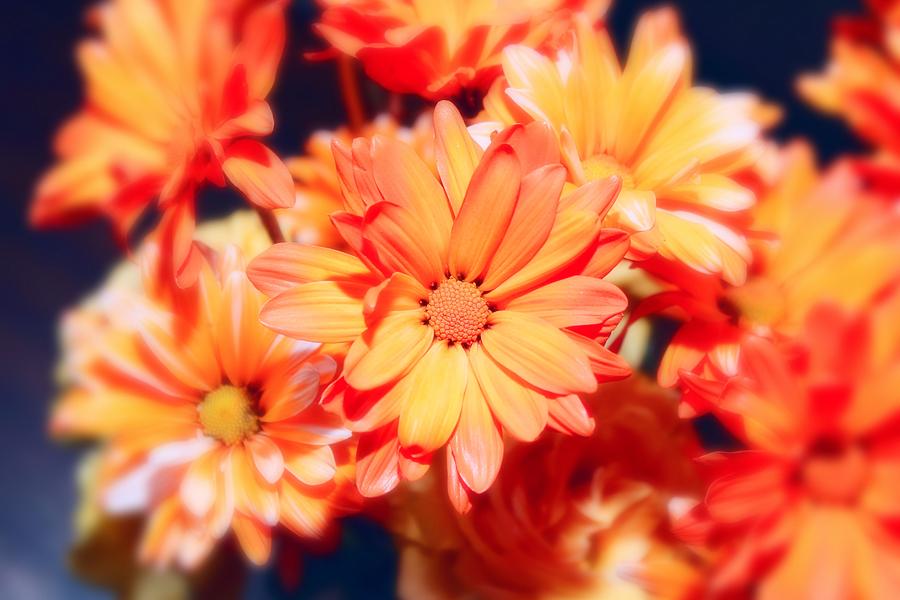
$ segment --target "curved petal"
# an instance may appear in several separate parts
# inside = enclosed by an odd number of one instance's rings
[[[527,264],[545,243],[550,234],[558,211],[559,199],[566,177],[565,169],[559,165],[546,165],[526,175],[522,180],[519,198],[505,235],[490,262],[481,288],[491,290]]]
[[[386,494],[396,487],[399,482],[399,444],[397,436],[397,422],[392,422],[377,430],[360,435],[357,457],[356,481],[360,494],[365,497],[376,497]]]
[[[447,101],[440,101],[434,109],[435,150],[437,169],[450,201],[454,214],[458,214],[473,174],[483,153],[472,139],[459,112],[453,104]]]
[[[431,345],[435,333],[431,327],[423,323],[424,311],[404,311],[389,316],[364,332],[362,338],[369,348],[344,374],[346,381],[353,387],[359,390],[372,390],[394,381],[403,375],[425,355]]]
[[[487,490],[496,478],[502,462],[504,447],[500,429],[491,412],[475,374],[470,370],[466,387],[459,423],[449,445],[460,477],[473,492],[482,493]]]
[[[575,276],[548,284],[516,298],[507,304],[506,309],[529,314],[542,319],[553,326],[561,328],[602,323],[612,316],[622,314],[627,307],[627,297],[618,287],[603,280],[581,276]]]
[[[293,338],[322,342],[351,342],[365,330],[365,324],[362,308],[362,299],[369,288],[368,284],[324,281],[303,284],[282,293],[266,302],[259,314],[259,320],[269,328]]]
[[[501,145],[485,155],[473,175],[460,211],[454,223],[450,239],[449,266],[452,275],[460,274],[468,281],[479,280],[507,232],[518,199],[521,177],[521,168],[511,146]]]
[[[253,564],[261,566],[266,563],[271,552],[271,535],[268,527],[252,518],[236,512],[232,519],[232,527],[241,548],[246,556]]]
[[[289,453],[284,460],[284,469],[303,483],[312,486],[320,485],[332,480],[336,474],[337,468],[333,451],[329,446],[309,446]]]
[[[257,471],[262,477],[266,481],[271,484],[276,483],[281,477],[285,467],[285,463],[280,449],[271,439],[264,435],[255,435],[246,441],[245,445],[250,454],[254,465]]]
[[[375,261],[386,276],[399,272],[408,274],[426,286],[443,279],[444,270],[441,250],[433,237],[429,236],[416,215],[407,209],[389,202],[380,202],[370,207],[367,212],[363,229],[364,251],[373,253]]]
[[[488,320],[489,328],[481,336],[481,343],[491,358],[532,385],[556,394],[566,394],[574,392],[591,392],[596,389],[597,383],[585,353],[560,330],[536,317],[512,311],[499,311],[492,314]]]
[[[401,206],[415,216],[417,224],[425,233],[427,241],[436,248],[439,257],[443,259],[446,255],[452,222],[452,218],[449,205],[443,189],[429,168],[410,146],[397,140],[376,136],[372,143],[372,156],[375,180],[381,193],[386,201]]]
[[[549,412],[548,425],[556,430],[570,435],[589,436],[593,434],[596,424],[594,418],[590,415],[584,402],[579,396],[572,394],[549,400]]]
[[[297,285],[324,280],[351,279],[362,280],[371,275],[369,270],[357,257],[332,249],[286,242],[273,245],[253,259],[248,266],[247,274],[253,285],[267,296],[272,297]]]
[[[446,444],[459,420],[467,377],[466,352],[459,344],[435,343],[407,376],[410,380],[410,388],[400,415],[398,435],[401,446],[414,455],[423,455],[434,451]]]
[[[226,150],[226,157],[222,164],[223,171],[231,183],[241,191],[250,202],[264,209],[289,208],[294,205],[295,197],[293,180],[286,166],[269,148],[257,141],[248,139],[242,139],[229,145]]]
[[[532,441],[537,438],[546,426],[548,414],[547,399],[530,388],[523,382],[517,379],[486,354],[479,345],[473,345],[469,351],[469,362],[484,396],[492,412],[504,427],[515,438],[522,441]]]

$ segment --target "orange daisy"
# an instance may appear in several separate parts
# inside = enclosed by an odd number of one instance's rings
[[[469,494],[484,492],[494,479],[503,457],[502,431],[522,440],[534,440],[546,426],[587,435],[594,425],[577,394],[596,390],[597,380],[624,376],[628,371],[621,359],[601,345],[624,311],[627,300],[619,289],[600,279],[620,262],[628,247],[625,232],[602,228],[601,217],[613,202],[619,185],[614,179],[590,183],[561,198],[565,175],[545,125],[515,126],[497,135],[494,144],[482,153],[468,133],[456,108],[444,101],[434,111],[437,177],[410,146],[388,138],[356,139],[351,148],[334,145],[347,211],[333,215],[333,221],[355,256],[329,249],[291,244],[275,245],[252,262],[248,275],[257,287],[271,297],[259,315],[264,324],[292,338],[351,344],[343,370],[329,397],[353,429],[366,432],[360,439],[358,486],[365,496],[385,494],[402,478],[413,479],[425,472],[434,452],[445,446],[451,496],[460,510],[467,506]]]
[[[822,111],[842,118],[863,138],[874,145],[877,149],[874,156],[857,162],[860,172],[878,187],[895,196],[900,190],[900,89],[900,3],[893,0],[869,0],[869,14],[863,17],[843,17],[838,20],[831,46],[830,61],[823,73],[805,75],[798,80],[799,91],[804,98]]]
[[[191,282],[203,262],[197,249],[191,242],[195,219],[195,194],[204,182],[222,186],[229,181],[253,204],[264,209],[289,206],[294,202],[289,172],[275,154],[255,138],[270,134],[273,128],[273,115],[265,99],[272,86],[284,43],[283,1],[179,2],[160,0],[110,0],[91,12],[99,36],[83,41],[76,51],[86,85],[86,106],[63,126],[56,139],[57,164],[39,180],[29,217],[36,226],[68,224],[85,216],[104,215],[112,221],[117,235],[124,239],[146,207],[156,198],[162,215],[156,234],[166,249],[165,274],[173,273],[183,285]]]
[[[846,164],[839,164],[820,177],[812,151],[804,144],[795,144],[781,151],[781,171],[753,209],[753,229],[761,233],[753,243],[754,259],[747,281],[741,286],[726,286],[716,279],[683,272],[675,278],[669,265],[647,264],[648,272],[663,271],[662,277],[678,284],[642,302],[635,315],[661,311],[686,320],[665,350],[658,372],[659,382],[668,387],[680,381],[687,386],[685,413],[708,409],[701,393],[708,381],[723,381],[735,375],[742,341],[748,335],[796,334],[802,329],[805,317],[816,303],[826,300],[850,310],[861,310],[900,275],[895,259],[900,253],[900,214],[888,207],[881,199],[863,191],[859,179]]]
[[[516,43],[537,47],[552,41],[568,28],[573,12],[584,11],[596,20],[605,13],[609,0],[467,0],[463,2],[440,3],[427,0],[318,0],[324,10],[316,29],[336,50],[359,59],[370,77],[391,91],[417,94],[432,100],[454,97],[462,93],[484,91],[500,73],[500,55],[505,46]]]
[[[790,598],[829,599],[857,598],[866,599],[892,598],[900,595],[900,536],[897,529],[900,506],[897,478],[900,468],[900,408],[895,391],[900,377],[900,338],[897,319],[899,294],[869,317],[853,317],[831,305],[821,305],[814,310],[799,341],[773,342],[758,337],[744,341],[737,377],[725,388],[720,402],[725,409],[741,416],[732,431],[750,447],[746,451],[711,454],[704,458],[712,482],[703,503],[682,523],[693,539],[723,548],[706,597],[734,598],[741,591],[755,590],[754,597],[763,600]]]
[[[700,272],[720,276],[730,283],[742,283],[750,254],[743,231],[746,210],[754,204],[754,193],[735,182],[733,175],[752,162],[757,153],[761,123],[772,120],[754,97],[744,94],[719,94],[708,88],[692,87],[691,53],[671,8],[646,13],[638,23],[626,65],[621,66],[607,32],[594,30],[584,17],[576,20],[571,42],[559,51],[555,61],[523,45],[506,48],[503,60],[504,77],[496,82],[485,100],[485,110],[474,129],[485,134],[504,124],[534,120],[548,123],[556,132],[570,181],[577,185],[616,174],[624,186],[605,223],[633,233],[631,257],[638,260],[657,255]]]
[[[676,496],[696,493],[698,478],[688,453],[696,452],[697,443],[688,424],[677,417],[675,395],[644,378],[636,377],[612,385],[588,402],[603,425],[587,438],[549,435],[530,445],[519,444],[512,448],[496,484],[464,515],[455,516],[447,503],[436,496],[435,486],[410,488],[396,499],[390,526],[397,532],[401,555],[398,587],[408,599],[422,597],[508,599],[649,598],[632,576],[640,570],[648,580],[650,564],[678,554],[681,544],[668,530],[668,503]]]
[[[335,517],[353,508],[352,450],[349,431],[317,402],[322,386],[333,378],[337,364],[315,344],[287,339],[262,326],[256,317],[262,300],[243,272],[238,251],[231,247],[216,274],[208,266],[201,271],[191,303],[184,296],[175,308],[132,293],[128,317],[94,329],[103,339],[68,367],[72,385],[54,409],[50,429],[59,436],[100,439],[104,442],[100,480],[102,507],[109,513],[142,512],[148,517],[141,549],[142,559],[155,564],[175,563],[187,569],[197,565],[227,532],[232,531],[250,561],[263,564],[270,553],[272,529],[280,524],[303,538],[321,539]]]
[[[292,241],[320,246],[342,248],[344,242],[331,223],[329,215],[344,208],[341,189],[331,148],[336,139],[349,147],[354,137],[346,126],[333,131],[319,131],[310,136],[305,146],[303,155],[286,159],[286,164],[293,177],[295,186],[295,202],[291,208],[276,210],[277,217],[286,238]],[[412,127],[403,127],[388,115],[382,115],[364,126],[359,134],[364,137],[380,136],[399,139],[412,146],[422,158],[433,163],[433,129],[430,114],[418,118]]]

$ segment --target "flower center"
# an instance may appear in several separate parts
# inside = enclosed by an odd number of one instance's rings
[[[432,327],[438,338],[465,345],[470,345],[479,339],[480,334],[484,331],[487,320],[491,312],[489,305],[483,297],[476,284],[450,277],[430,292],[426,308],[427,321]]]
[[[865,485],[868,475],[868,466],[864,450],[857,444],[849,444],[842,441],[829,438],[824,438],[814,443],[802,466],[802,479],[809,493],[814,499],[822,502],[843,504],[854,502]]]
[[[601,153],[593,156],[583,162],[582,165],[587,181],[593,181],[603,179],[613,176],[618,176],[622,181],[622,187],[626,189],[634,189],[635,185],[634,178],[629,169],[620,163],[617,159],[610,155]]]
[[[251,397],[246,389],[228,385],[223,385],[206,395],[198,407],[199,418],[205,434],[230,445],[238,442],[250,436],[259,430],[258,418],[253,410]]]

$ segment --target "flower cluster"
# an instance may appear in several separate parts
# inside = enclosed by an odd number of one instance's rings
[[[131,549],[140,561],[179,573],[209,568],[235,549],[257,566],[280,556],[282,573],[298,568],[284,557],[297,547],[328,550],[344,517],[360,512],[384,525],[400,551],[398,593],[405,598],[890,598],[900,596],[900,214],[900,120],[897,21],[900,4],[873,1],[869,17],[840,21],[828,70],[799,78],[800,92],[818,107],[843,116],[875,150],[822,165],[804,140],[781,143],[767,136],[780,110],[750,93],[725,93],[695,84],[692,51],[673,9],[657,9],[640,17],[626,55],[618,52],[604,21],[608,3],[596,0],[323,0],[316,30],[329,46],[316,56],[338,58],[349,122],[312,135],[300,156],[283,159],[261,141],[276,124],[267,97],[276,82],[286,38],[286,2],[279,0],[106,0],[89,13],[96,33],[77,48],[85,83],[85,106],[63,125],[56,140],[57,161],[37,184],[29,218],[36,227],[68,225],[90,216],[106,216],[130,255],[100,290],[62,317],[61,393],[49,421],[53,436],[94,443],[84,501],[100,515],[137,515],[141,531]],[[227,183],[253,206],[226,219],[198,224],[198,198]],[[366,122],[353,58],[389,94],[389,111]],[[152,204],[159,210],[149,233],[139,224]],[[407,117],[404,106],[425,104],[424,112]]]

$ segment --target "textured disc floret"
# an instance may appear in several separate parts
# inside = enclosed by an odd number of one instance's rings
[[[426,309],[427,320],[434,330],[436,337],[453,342],[468,345],[477,341],[484,329],[491,310],[475,283],[464,281],[451,277],[440,284],[430,292]]]
[[[223,385],[206,395],[198,407],[199,418],[204,431],[209,436],[228,444],[234,444],[256,433],[259,429],[258,417],[253,410],[251,398],[247,390],[229,385]]]

